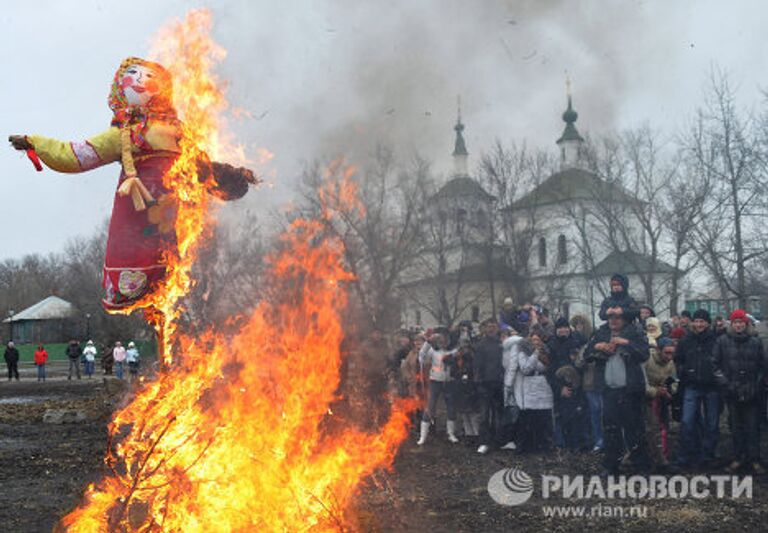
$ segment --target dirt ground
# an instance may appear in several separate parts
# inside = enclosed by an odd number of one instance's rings
[[[763,531],[768,519],[767,478],[755,478],[753,498],[736,500],[657,500],[640,502],[648,505],[647,516],[638,518],[574,517],[545,518],[542,505],[596,505],[597,501],[581,502],[541,499],[538,484],[540,474],[594,474],[598,472],[598,457],[590,453],[552,452],[548,454],[527,455],[498,451],[481,457],[466,443],[450,445],[440,431],[423,448],[415,446],[415,434],[403,443],[392,472],[380,472],[366,482],[353,513],[358,517],[360,529],[367,531],[444,531],[448,532],[541,531],[619,530],[624,531]],[[0,381],[0,530],[12,532],[49,532],[60,517],[73,508],[86,485],[100,476],[106,443],[106,425],[111,411],[120,399],[122,393],[107,389],[102,379],[75,381],[55,380],[40,384],[26,376],[20,383]],[[533,497],[522,506],[507,507],[494,503],[487,491],[488,479],[499,469],[517,466],[527,473],[537,485]],[[81,409],[87,420],[68,424],[42,423],[46,409]],[[731,439],[725,433],[721,438],[721,453],[728,454]],[[625,502],[607,502],[611,507]],[[763,450],[768,452],[764,435]]]
[[[1,530],[11,532],[49,532],[57,520],[73,508],[87,483],[98,478],[106,447],[106,428],[113,400],[105,391],[100,379],[76,381],[48,381],[44,383],[28,380],[17,382],[0,382],[0,525]],[[80,409],[88,416],[84,422],[65,424],[42,423],[46,409]]]

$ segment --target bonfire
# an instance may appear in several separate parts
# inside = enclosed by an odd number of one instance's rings
[[[192,267],[212,225],[215,208],[196,174],[201,153],[223,161],[236,152],[222,128],[227,105],[222,86],[212,71],[226,54],[210,37],[211,14],[197,9],[159,32],[152,59],[166,66],[175,79],[174,98],[184,125],[181,156],[163,179],[179,199],[175,228],[178,249],[166,254],[167,278],[151,297],[152,319],[158,333],[162,366],[155,380],[145,380],[111,419],[105,477],[86,488],[82,503],[61,520],[60,527],[69,531],[336,531],[356,528],[354,520],[347,511],[363,478],[390,464],[408,429],[407,404],[395,402],[389,421],[375,435],[343,425],[330,432],[327,422],[338,389],[343,333],[341,314],[347,302],[346,285],[353,279],[344,267],[342,244],[326,232],[328,212],[313,220],[295,220],[280,237],[280,246],[267,260],[266,286],[270,288],[237,334],[224,338],[211,327],[202,334],[186,335],[178,326],[184,299],[194,285]],[[320,198],[334,197],[335,201],[355,202],[351,169],[342,181],[319,192]]]

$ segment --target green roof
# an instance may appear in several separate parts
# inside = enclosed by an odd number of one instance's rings
[[[435,197],[439,199],[467,196],[473,196],[489,202],[496,198],[490,194],[474,179],[466,176],[456,177],[450,180],[436,193]]]
[[[628,250],[622,252],[616,251],[612,252],[595,266],[595,274],[602,276],[610,276],[615,273],[630,274],[644,274],[652,271],[657,273],[670,274],[675,273],[675,268],[667,263],[657,258],[654,266],[652,257],[648,255]]]
[[[557,140],[557,144],[560,144],[561,142],[574,140],[575,141],[581,141],[585,140],[580,135],[575,127],[575,123],[578,117],[578,113],[572,108],[572,103],[570,95],[568,97],[568,105],[566,110],[562,116],[563,120],[566,124],[562,136]]]
[[[512,204],[513,209],[534,207],[576,200],[593,200],[623,203],[631,203],[639,201],[628,191],[618,184],[605,181],[592,172],[576,168],[569,168],[552,175],[527,194]]]
[[[571,140],[582,141],[584,140],[580,135],[576,129],[575,125],[572,123],[567,123],[561,136],[556,142],[559,144],[562,142]]]
[[[459,155],[464,156],[468,155],[465,141],[463,137],[462,133],[464,129],[464,125],[459,121],[454,128],[456,132],[456,138],[454,150],[452,155],[456,156]]]

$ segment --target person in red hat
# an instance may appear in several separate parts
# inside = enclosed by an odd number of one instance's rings
[[[733,440],[733,458],[728,468],[729,472],[734,473],[748,467],[756,474],[764,474],[765,470],[760,461],[760,439],[759,432],[761,405],[764,396],[765,380],[768,367],[765,357],[762,341],[747,331],[748,317],[744,310],[738,308],[730,316],[731,324],[727,333],[718,338],[713,351],[714,374],[727,402]]]

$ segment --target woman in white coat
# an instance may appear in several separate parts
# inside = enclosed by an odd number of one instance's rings
[[[526,344],[524,339],[513,330],[509,328],[503,328],[501,334],[503,352],[502,357],[502,364],[504,368],[504,410],[502,436],[506,438],[506,443],[500,449],[515,450],[520,409],[520,402],[522,402],[522,374],[519,370],[520,366],[519,356]]]
[[[448,338],[446,333],[437,333],[431,338],[432,343],[428,342],[423,345],[419,353],[419,362],[422,368],[429,367],[429,384],[428,407],[424,413],[420,427],[420,437],[417,444],[421,446],[426,442],[431,422],[435,416],[438,399],[443,396],[445,402],[447,414],[447,433],[449,441],[453,443],[458,442],[455,432],[455,423],[454,384],[450,370],[457,350],[448,350]]]
[[[517,444],[521,452],[538,451],[546,451],[550,447],[552,432],[552,423],[553,394],[546,377],[546,371],[549,361],[546,347],[538,333],[532,333],[527,343],[521,344],[517,352],[517,357],[510,364],[511,371],[509,380],[515,401],[520,411],[520,419]],[[505,375],[505,388],[507,380]]]

